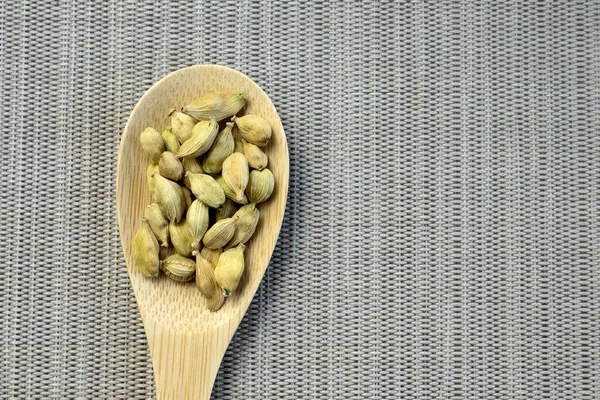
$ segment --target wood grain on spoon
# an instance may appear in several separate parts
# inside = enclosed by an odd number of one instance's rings
[[[275,246],[283,218],[287,196],[289,165],[286,137],[279,117],[270,99],[251,79],[239,72],[222,66],[202,65],[182,69],[169,74],[150,88],[134,108],[122,136],[117,172],[117,207],[120,233],[129,275],[149,343],[154,369],[157,397],[161,399],[209,399],[216,374],[225,351],[250,302],[263,276]],[[268,120],[273,129],[271,140],[264,150],[268,157],[269,167],[275,177],[275,187],[272,197],[266,202],[259,205],[261,218],[256,232],[246,245],[246,269],[239,287],[218,312],[210,312],[203,297],[193,283],[185,284],[174,282],[162,275],[157,279],[146,279],[133,266],[131,254],[131,243],[150,198],[146,183],[145,172],[148,161],[141,148],[139,141],[139,133],[149,125],[161,132],[168,124],[168,113],[175,107],[180,108],[203,94],[223,90],[237,90],[246,92],[248,103],[241,113],[258,115]]]

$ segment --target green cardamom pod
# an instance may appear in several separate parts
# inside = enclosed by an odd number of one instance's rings
[[[147,155],[151,162],[157,162],[165,149],[164,142],[160,133],[153,128],[147,127],[140,135],[140,142],[145,153]]]
[[[183,113],[187,114],[199,120],[206,120],[212,117],[219,121],[236,114],[246,103],[246,95],[242,92],[219,92],[215,93],[209,93],[197,99],[183,108]]]
[[[234,153],[227,157],[223,163],[222,172],[222,177],[230,188],[235,192],[236,196],[235,201],[240,202],[243,198],[245,189],[248,183],[249,173],[248,163],[246,157],[240,153]]]
[[[237,217],[234,234],[227,246],[232,247],[236,246],[239,244],[245,244],[253,235],[258,224],[260,215],[259,211],[253,203],[252,204],[246,205],[240,208],[236,213],[234,217]]]
[[[221,248],[215,249],[211,249],[204,247],[201,251],[200,253],[202,257],[210,262],[214,270],[218,262],[219,258],[222,253],[222,249]]]
[[[244,271],[244,251],[245,247],[242,243],[237,246],[224,251],[219,258],[219,260],[215,269],[215,277],[218,284],[223,290],[224,297],[226,297],[236,290]]]
[[[194,240],[194,236],[192,230],[190,226],[186,220],[181,220],[180,222],[176,223],[171,222],[169,225],[169,230],[171,242],[177,253],[184,257],[188,257],[192,256],[192,244]]]
[[[210,261],[206,260],[202,255],[196,255],[196,286],[206,299],[208,307],[210,311],[216,311],[220,308],[224,301],[224,296],[217,283],[214,272],[215,266],[212,265]]]
[[[189,139],[192,135],[192,131],[194,127],[198,121],[194,118],[188,115],[178,111],[172,110],[170,114],[172,131],[177,138],[179,143],[183,143]]]
[[[225,218],[229,218],[231,217],[236,213],[237,209],[234,202],[228,198],[227,198],[225,202],[222,206],[222,207],[216,210],[216,219],[217,221]]]
[[[208,228],[209,220],[209,207],[200,200],[194,200],[188,210],[186,215],[186,219],[191,228],[193,236],[192,247],[193,252],[199,250],[199,244]]]
[[[185,206],[185,201],[181,187],[176,183],[162,176],[158,173],[154,173],[153,177],[155,184],[153,200],[158,204],[163,215],[171,222],[179,222],[183,214]]]
[[[182,144],[177,154],[178,158],[189,157],[197,157],[207,152],[211,147],[214,141],[218,131],[218,124],[214,118],[212,118],[208,121],[202,121],[197,123],[192,130],[192,136]]]
[[[185,177],[189,178],[191,189],[196,198],[212,208],[219,208],[225,201],[225,195],[220,185],[210,175],[202,174],[196,174],[187,172]]]
[[[264,118],[254,115],[245,115],[233,119],[241,134],[243,139],[260,147],[265,146],[270,140],[272,133],[271,125]]]
[[[192,260],[186,257],[184,257],[178,254],[174,254],[162,261],[160,267],[168,278],[178,282],[187,282],[193,280],[196,270],[196,263]]]
[[[219,173],[221,171],[223,162],[227,157],[233,153],[234,147],[234,142],[232,132],[233,122],[228,122],[225,127],[216,137],[211,148],[203,157],[202,164],[204,171],[209,174]]]
[[[143,276],[148,277],[157,277],[159,272],[159,244],[146,219],[144,218],[141,226],[136,233],[133,239],[132,246],[132,255],[134,264]]]
[[[242,139],[243,146],[244,150],[244,154],[248,162],[249,167],[259,170],[263,169],[267,166],[268,160],[267,156],[262,150],[262,149],[255,145]]]
[[[221,187],[224,192],[225,196],[229,199],[239,204],[246,204],[248,203],[248,199],[246,195],[244,193],[244,196],[240,199],[237,198],[237,195],[233,189],[227,184],[222,176],[218,176],[215,180]]]
[[[232,152],[237,152],[243,154],[244,154],[244,146],[242,140],[243,140],[240,132],[238,128],[234,126],[232,133],[234,141],[234,151]]]
[[[186,157],[181,160],[184,170],[185,173],[189,172],[196,173],[202,173],[204,172],[201,164],[196,158],[192,157]]]
[[[187,172],[198,173],[204,173],[201,163],[196,158],[192,157],[186,157],[181,160],[183,165],[184,173],[184,183],[186,187],[191,188],[189,182],[189,178],[186,177]]]
[[[228,218],[217,221],[205,234],[202,240],[205,247],[211,249],[215,249],[220,248],[226,245],[231,239],[235,231],[235,224],[238,217],[231,217],[233,218]]]
[[[168,151],[164,151],[161,156],[158,163],[160,175],[171,180],[176,181],[180,180],[183,176],[184,170],[181,162],[174,153]]]
[[[155,202],[146,207],[145,213],[145,217],[152,231],[160,242],[162,247],[169,247],[169,221],[163,216],[159,206]]]
[[[254,170],[250,173],[248,184],[246,191],[249,200],[253,203],[261,203],[268,199],[272,194],[274,187],[274,177],[270,170],[265,168],[262,171]]]
[[[185,208],[188,210],[194,200],[194,197],[191,191],[191,190],[184,186],[181,186],[185,202]]]
[[[180,147],[180,144],[176,136],[173,132],[172,130],[172,126],[169,126],[163,131],[162,136],[165,146],[166,150],[175,154],[177,153]]]
[[[154,172],[159,173],[159,168],[157,163],[150,163],[147,168],[146,173],[147,182],[148,188],[152,198],[153,198],[153,194],[155,186],[155,184],[153,176]]]

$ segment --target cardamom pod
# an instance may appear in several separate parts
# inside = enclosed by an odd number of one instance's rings
[[[183,143],[189,139],[192,135],[192,130],[198,121],[194,118],[188,115],[178,111],[172,110],[170,114],[172,131],[177,138],[180,143]]]
[[[191,188],[189,182],[189,178],[186,177],[187,172],[198,173],[204,173],[201,163],[196,158],[192,157],[186,157],[181,160],[183,165],[184,173],[184,183],[186,187]]]
[[[218,284],[223,290],[225,298],[235,291],[243,274],[244,268],[244,252],[245,246],[242,244],[224,251],[219,258],[219,260],[215,269],[215,277]]]
[[[205,247],[211,249],[215,249],[220,248],[226,245],[231,239],[235,231],[235,226],[237,217],[231,217],[233,218],[228,218],[217,221],[205,234],[202,240]]]
[[[234,191],[236,196],[235,200],[238,202],[242,201],[247,184],[248,184],[249,174],[248,162],[244,155],[240,153],[233,153],[223,161],[222,176],[229,187]]]
[[[214,272],[215,267],[201,255],[196,255],[196,286],[207,300],[207,306],[210,311],[216,311],[220,308],[224,301],[224,296],[217,283]]]
[[[221,248],[215,249],[210,249],[206,247],[204,247],[201,251],[200,253],[202,257],[210,262],[214,270],[218,262],[219,258],[222,253],[222,249]]]
[[[233,189],[227,184],[222,176],[217,176],[216,179],[217,183],[220,185],[223,190],[226,197],[231,200],[239,204],[246,204],[248,203],[248,199],[246,195],[243,196],[242,199],[237,199],[237,196]]]
[[[218,92],[216,93],[209,93],[197,99],[183,108],[183,112],[199,120],[205,120],[214,117],[218,122],[228,117],[236,114],[246,103],[246,95],[242,92]]]
[[[157,162],[165,149],[164,142],[160,133],[153,128],[147,127],[140,135],[140,142],[144,151],[152,163],[153,162]]]
[[[184,186],[181,186],[185,202],[185,208],[188,210],[194,200],[194,197],[190,189]]]
[[[272,194],[274,187],[274,177],[269,169],[266,168],[261,171],[253,170],[250,174],[248,184],[246,191],[249,200],[254,203],[259,203],[268,199]]]
[[[231,122],[227,122],[225,128],[217,135],[211,148],[203,157],[202,164],[204,171],[209,174],[217,173],[221,171],[223,162],[229,155],[231,155],[234,149],[234,142],[232,134],[232,128],[234,124]]]
[[[236,246],[239,244],[245,244],[253,235],[259,221],[260,214],[254,203],[247,205],[240,208],[236,213],[234,217],[238,217],[235,226],[235,232],[227,246],[232,247]]]
[[[214,141],[218,131],[218,124],[214,118],[212,118],[208,121],[202,121],[197,123],[192,130],[192,136],[182,144],[177,154],[178,158],[189,157],[197,157],[207,152],[211,147]]]
[[[160,175],[171,180],[176,181],[180,180],[182,177],[184,172],[182,164],[175,154],[169,151],[162,152],[162,154],[158,163]]]
[[[186,257],[184,257],[178,254],[174,254],[162,261],[160,267],[168,278],[178,282],[187,282],[192,280],[196,271],[196,263],[192,260]]]
[[[244,150],[244,154],[248,162],[249,167],[259,170],[264,169],[267,165],[268,159],[265,153],[257,146],[247,141],[242,139],[243,146]]]
[[[234,141],[234,152],[238,152],[239,153],[244,154],[244,147],[242,141],[243,140],[240,132],[238,128],[234,127],[232,131],[232,133]]]
[[[185,177],[189,178],[191,189],[196,198],[212,208],[219,208],[225,201],[225,195],[220,185],[216,182],[214,178],[206,174],[198,174],[188,172]]]
[[[186,219],[191,228],[194,239],[191,244],[193,252],[199,250],[199,244],[208,228],[209,220],[209,207],[200,200],[194,200],[188,210],[186,215]]]
[[[159,272],[159,244],[146,219],[144,218],[141,226],[136,233],[132,242],[132,256],[135,265],[142,275],[146,277],[157,277]]]
[[[159,169],[158,164],[156,163],[150,163],[147,168],[146,173],[148,188],[152,198],[153,198],[153,194],[155,186],[155,182],[153,176],[154,172],[158,173]]]
[[[183,214],[185,206],[185,201],[181,187],[176,183],[166,178],[155,172],[153,175],[155,186],[153,200],[158,204],[163,215],[171,222],[179,222]]]
[[[171,152],[176,154],[179,150],[180,144],[176,136],[173,132],[172,130],[172,126],[168,126],[163,132],[162,134],[162,138],[164,142],[166,150],[167,151]]]
[[[242,136],[245,140],[254,144],[257,146],[262,147],[268,143],[271,137],[272,131],[271,125],[264,118],[254,115],[245,115],[233,119]]]
[[[225,202],[222,206],[222,207],[216,210],[216,219],[217,221],[222,219],[231,217],[236,213],[237,209],[234,202],[228,198],[227,198]]]
[[[194,236],[191,228],[189,223],[185,220],[181,220],[180,222],[176,223],[171,222],[169,225],[169,230],[171,242],[176,251],[182,256],[187,257],[192,256],[192,244],[194,240]]]
[[[152,231],[160,242],[162,247],[169,247],[169,221],[163,216],[159,206],[155,202],[146,207],[145,213],[145,217]]]

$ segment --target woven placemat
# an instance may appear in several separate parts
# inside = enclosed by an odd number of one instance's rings
[[[0,399],[153,399],[153,372],[143,330],[124,265],[115,213],[115,173],[120,134],[136,101],[155,81],[170,71],[193,64],[214,63],[230,66],[250,75],[273,98],[287,132],[291,156],[289,201],[281,236],[264,281],[226,355],[215,384],[214,399],[600,399],[600,3],[596,1],[291,2],[251,1],[0,1],[0,116],[2,123],[0,214],[0,340],[1,346]]]

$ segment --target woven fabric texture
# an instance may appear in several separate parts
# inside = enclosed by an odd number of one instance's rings
[[[155,397],[151,361],[121,251],[115,208],[115,172],[120,136],[134,103],[156,80],[173,70],[194,64],[218,63],[247,73],[269,93],[281,116],[289,140],[291,169],[289,199],[281,236],[266,276],[224,359],[213,392],[214,399],[600,399],[600,3],[596,1],[496,1],[332,2],[223,0],[187,1],[0,1],[0,119],[2,126],[0,212],[0,351],[0,399],[150,399]]]

